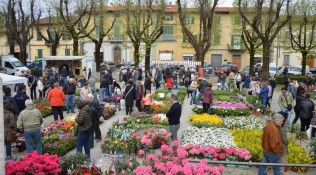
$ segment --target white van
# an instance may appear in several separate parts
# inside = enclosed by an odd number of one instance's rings
[[[5,55],[1,56],[1,67],[6,69],[6,73],[10,75],[14,75],[17,70],[17,69],[25,71],[29,71],[29,69],[24,65],[23,64],[23,63],[12,55]]]
[[[299,66],[291,66],[288,72],[289,75],[296,76],[300,76],[301,74],[302,67],[301,65]],[[310,72],[310,68],[307,64],[306,66],[305,75],[306,75]]]

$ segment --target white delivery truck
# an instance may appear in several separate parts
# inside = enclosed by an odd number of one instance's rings
[[[1,61],[1,67],[3,71],[2,72],[10,75],[14,75],[17,70],[17,69],[25,71],[30,71],[22,62],[12,55],[3,55],[0,57]]]

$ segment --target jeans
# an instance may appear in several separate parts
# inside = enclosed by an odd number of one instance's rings
[[[291,111],[287,111],[289,110],[286,108],[281,109],[282,112],[287,112],[288,113],[288,117],[285,125],[287,129],[290,129],[291,125],[290,120],[291,122]]]
[[[280,157],[278,155],[270,153],[264,152],[263,153],[262,163],[279,163],[280,161]],[[266,171],[267,166],[263,166],[263,165],[259,167],[259,170],[258,175],[264,175],[265,173],[265,169]],[[280,167],[278,166],[273,166],[274,174],[275,175],[280,175]]]
[[[107,88],[100,88],[99,97],[101,101],[105,98],[106,94],[106,92]]]
[[[41,138],[41,134],[40,129],[35,130],[25,131],[24,132],[25,139],[26,149],[28,153],[32,153],[34,148],[33,142],[35,143],[35,147],[38,152],[39,155],[42,155],[42,149]]]
[[[110,97],[112,97],[112,85],[108,85],[108,90],[107,90],[109,98]]]
[[[82,149],[84,146],[85,153],[90,159],[90,130],[89,130],[85,132],[79,132],[77,138],[77,144],[76,142],[77,148],[77,152],[78,152],[82,153]]]
[[[75,95],[74,94],[72,95],[68,95],[67,93],[66,98],[66,109],[69,114],[70,109],[72,113],[74,113],[75,101]]]
[[[90,149],[92,149],[94,146],[94,131],[93,130],[95,129],[91,129],[90,134],[89,141],[90,145]]]
[[[311,122],[311,119],[308,119],[300,118],[301,122],[301,130],[300,128],[301,132],[304,132],[308,130]]]
[[[178,82],[177,84],[174,80],[175,84],[174,82],[173,87],[176,86],[176,90],[178,90]]]
[[[196,102],[199,102],[201,98],[204,94],[205,93],[199,92],[198,98]]]
[[[52,106],[53,116],[54,114],[54,119],[55,121],[58,120],[58,114],[60,116],[60,120],[63,120],[64,119],[63,114],[62,108],[64,107],[61,106]]]
[[[226,86],[226,80],[222,80],[221,84],[222,82],[222,90],[227,90],[228,88]]]
[[[230,91],[234,90],[235,85],[235,81],[233,80],[229,80],[229,89]]]
[[[168,93],[172,94],[172,88],[168,88]]]
[[[245,82],[241,82],[239,86],[240,91],[243,91],[244,83]]]
[[[6,157],[10,157],[11,159],[12,155],[11,157],[12,149],[11,142],[7,142],[5,139],[6,153]]]
[[[266,106],[267,106],[267,104],[268,100],[266,99],[261,99],[262,104]]]
[[[67,82],[67,77],[61,77],[60,80],[60,86],[63,87]]]
[[[177,140],[178,140],[177,135],[177,133],[180,127],[180,124],[176,125],[169,125],[169,127],[171,134],[171,139],[172,141]]]
[[[39,94],[39,98],[44,98],[45,94],[44,96],[43,91],[39,90],[38,89]]]
[[[195,104],[195,101],[197,90],[193,90],[191,91],[192,93],[192,97],[190,101],[190,105]]]

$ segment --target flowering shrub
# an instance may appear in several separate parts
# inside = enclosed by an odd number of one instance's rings
[[[227,108],[240,109],[244,109],[246,108],[244,104],[237,103],[223,102],[214,102],[214,107],[219,108]]]
[[[233,129],[229,131],[232,133],[234,140],[235,144],[239,147],[241,147],[247,149],[252,155],[252,156],[251,160],[255,162],[260,162],[262,159],[263,154],[261,145],[262,131],[263,130],[255,129],[250,129],[252,130],[244,129]]]
[[[56,154],[60,156],[66,155],[65,154],[76,146],[76,138],[73,133],[73,129],[69,129],[65,130],[64,123],[63,121],[57,121],[53,123],[48,127],[42,130],[42,140],[41,140],[43,147],[43,152],[51,154]],[[69,121],[65,122],[68,123]]]
[[[84,165],[77,165],[75,169],[72,171],[71,175],[102,175],[102,170],[98,167],[97,167],[94,165],[90,166]]]
[[[44,118],[50,115],[51,113],[52,115],[52,110],[50,106],[50,103],[48,99],[44,98],[45,99],[38,99],[34,100],[34,107],[39,110]]]
[[[308,155],[308,150],[305,148],[301,146],[296,144],[296,139],[290,138],[292,139],[289,139],[290,142],[288,146],[288,154],[286,155],[286,159],[285,159],[287,163],[300,164],[309,164],[313,163],[313,158],[309,156]],[[298,169],[301,170],[303,169]]]
[[[161,145],[166,144],[167,144],[170,139],[171,134],[164,129],[157,129],[159,130],[153,129],[148,129],[150,130],[145,130],[143,131],[143,135],[140,141],[143,147],[146,148],[159,148]]]
[[[190,127],[183,131],[181,141],[183,145],[193,144],[197,144],[201,146],[227,147],[229,148],[233,147],[235,148],[237,147],[234,142],[233,139],[232,135],[227,128],[214,128],[216,127],[204,128]]]
[[[16,161],[8,161],[8,162],[5,167],[6,175],[25,174],[47,175],[52,174],[50,175],[54,175],[57,174],[61,172],[61,169],[58,167],[59,159],[57,155],[50,155],[46,153],[46,154],[42,155],[38,155],[36,149],[33,153],[29,153],[24,157],[20,160]]]
[[[222,123],[222,119],[216,115],[210,115],[206,113],[202,114],[193,114],[189,116],[189,119],[191,123],[193,126],[197,126],[202,124],[213,125],[221,125]]]
[[[91,162],[88,156],[85,154],[77,152],[73,154],[64,156],[60,158],[59,167],[63,170],[61,171],[67,173],[67,170],[72,170],[76,168],[75,165],[79,164],[82,165],[89,165]]]
[[[193,107],[192,110],[194,112],[197,114],[201,114],[204,113],[203,106],[201,105],[197,105]]]
[[[76,127],[75,116],[71,116],[69,117],[68,117],[64,119],[63,128],[65,131],[69,131],[68,130],[72,132],[73,132],[75,125]]]
[[[223,117],[223,126],[230,129],[238,128],[245,129],[260,129],[264,128],[264,127],[266,123],[265,121],[257,117],[245,116],[241,116],[236,119],[236,117]]]
[[[214,167],[207,165],[207,161],[204,159],[199,162],[200,163],[193,164],[189,162],[188,153],[184,148],[175,146],[179,144],[175,140],[173,143],[173,148],[171,148],[166,145],[162,145],[161,149],[162,153],[157,154],[159,155],[150,154],[142,159],[144,165],[138,167],[133,171],[136,175],[155,174],[192,174],[190,175],[197,174],[220,175],[224,170],[224,166]]]
[[[163,114],[167,113],[171,105],[171,104],[170,100],[168,103],[168,101],[164,101],[163,103],[156,102],[151,104],[151,107],[152,113],[156,114],[157,113],[165,113]]]
[[[222,116],[249,116],[251,113],[251,111],[247,109],[238,109],[222,108],[214,108],[215,115],[216,114]]]

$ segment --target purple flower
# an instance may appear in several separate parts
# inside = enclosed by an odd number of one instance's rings
[[[49,145],[51,144],[47,143],[46,142],[45,147],[49,147],[48,148],[51,146]]]
[[[56,148],[58,144],[57,140],[55,143],[54,141],[53,148]]]

